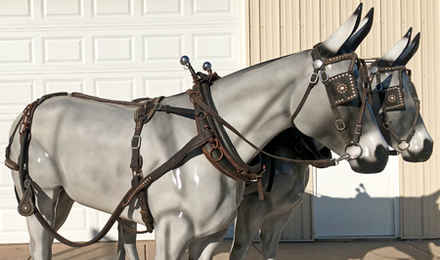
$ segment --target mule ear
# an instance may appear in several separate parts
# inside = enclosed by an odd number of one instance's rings
[[[338,54],[347,53],[349,53],[355,51],[362,41],[363,41],[370,31],[373,23],[374,8],[371,8],[364,18],[361,20],[358,28],[354,34],[348,39],[340,50]]]
[[[331,35],[318,47],[318,49],[322,57],[328,58],[336,55],[343,45],[356,30],[359,24],[363,5],[364,4],[360,3],[354,13]]]
[[[377,61],[377,65],[382,67],[391,66],[403,52],[408,46],[410,42],[412,31],[412,26],[405,35],[390,49]]]
[[[394,65],[406,65],[408,62],[413,56],[417,51],[419,46],[420,36],[420,31],[414,38],[409,45],[396,60],[394,63]]]

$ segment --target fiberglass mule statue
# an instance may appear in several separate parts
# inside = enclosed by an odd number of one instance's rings
[[[156,259],[180,259],[187,248],[191,259],[211,259],[213,250],[223,238],[229,226],[233,222],[245,188],[245,183],[231,178],[219,171],[205,158],[200,147],[192,150],[151,184],[151,175],[161,168],[162,163],[179,153],[196,139],[204,139],[202,145],[214,145],[215,136],[209,128],[202,130],[207,136],[198,133],[194,119],[165,112],[165,108],[182,108],[192,110],[199,96],[177,95],[165,98],[157,104],[144,103],[157,112],[143,128],[142,138],[133,135],[133,116],[140,106],[121,102],[111,102],[90,98],[82,98],[75,94],[42,98],[31,105],[31,113],[26,110],[23,119],[19,115],[12,128],[7,161],[11,166],[18,199],[29,198],[35,205],[26,220],[30,237],[30,248],[32,260],[51,259],[51,246],[55,237],[45,229],[59,229],[66,219],[74,201],[111,214],[116,209],[121,210],[120,218],[143,224],[141,208],[137,199],[130,200],[141,190],[131,188],[132,172],[129,168],[132,151],[138,149],[143,156],[142,177],[140,184],[149,183],[148,201],[156,237]],[[290,126],[292,117],[300,103],[307,86],[315,86],[295,119],[295,125],[305,134],[314,138],[339,154],[351,153],[344,156],[353,168],[361,171],[368,165],[379,171],[385,167],[388,157],[388,149],[369,109],[364,110],[366,102],[358,95],[351,97],[355,106],[334,106],[332,110],[327,104],[327,100],[337,96],[330,90],[335,87],[335,74],[344,74],[341,80],[354,89],[360,89],[366,95],[363,86],[358,82],[357,63],[354,54],[338,55],[339,50],[356,29],[360,19],[360,6],[345,24],[324,42],[316,48],[237,72],[217,80],[211,86],[212,98],[219,114],[253,143],[254,147],[260,148],[281,131]],[[249,161],[256,153],[255,149],[236,136],[230,136],[231,142],[244,161]],[[333,63],[333,70],[326,72],[321,63]],[[336,117],[339,124],[339,131],[332,126]],[[203,113],[198,113],[196,120],[206,119]],[[20,208],[27,212],[27,206]],[[19,145],[29,143],[28,147]],[[325,84],[329,89],[328,97]]]
[[[263,220],[273,218],[273,220],[277,219],[286,218],[277,224],[272,221],[267,225],[267,232],[261,232],[261,235],[267,235],[266,239],[271,241],[262,244],[264,247],[262,251],[270,255],[276,255],[276,250],[279,238],[278,237],[291,214],[293,209],[300,201],[301,195],[307,182],[308,172],[306,171],[308,165],[297,163],[290,163],[279,161],[263,154],[261,159],[266,166],[266,174],[263,175],[262,183],[264,184],[264,188],[268,191],[275,186],[275,191],[266,194],[267,199],[263,201],[260,200],[256,184],[246,188],[244,200],[239,209],[239,214],[234,247],[231,256],[232,259],[241,259],[245,254],[250,244],[254,234],[260,227]],[[327,148],[317,149],[316,144],[311,138],[305,136],[296,129],[290,128],[278,135],[263,149],[275,155],[297,159],[304,159],[313,160],[323,158],[330,158],[330,153]],[[373,14],[372,8],[361,22],[358,29],[345,43],[340,49],[340,52],[349,52],[354,51],[369,32],[372,24]],[[120,227],[119,247],[120,259],[125,259],[125,252],[132,257],[129,259],[137,259],[135,248],[136,239],[134,235]],[[374,172],[376,169],[367,167],[362,170],[365,172]],[[269,172],[275,171],[275,167],[277,174],[275,179]],[[132,224],[131,228],[135,228],[136,224]],[[255,162],[261,156],[256,156]],[[131,225],[128,222],[124,225]],[[127,248],[126,252],[123,245]]]
[[[277,155],[297,159],[306,159],[313,160],[323,158],[330,158],[329,150],[324,148],[326,155],[322,156],[315,148],[312,139],[304,136],[298,131],[291,128],[279,135],[267,145],[264,149],[273,152]],[[370,30],[372,24],[373,12],[372,8],[361,22],[356,32],[339,48],[339,52],[350,52],[355,50],[356,48],[366,36]],[[125,259],[125,252],[133,259],[138,258],[135,249],[136,240],[134,235],[120,227],[119,247],[120,259]],[[371,164],[366,167],[357,168],[358,171],[367,172],[374,172],[382,170],[382,168],[376,169]],[[263,161],[269,171],[273,163],[274,159],[267,156],[263,155]],[[309,165],[301,164],[296,164],[290,163],[296,166],[292,169],[306,169]],[[263,177],[263,183],[270,183],[267,172]],[[135,230],[136,224],[125,223],[125,221],[119,221]],[[266,212],[263,208],[257,215],[266,216]],[[246,189],[248,194],[254,187],[256,190],[256,184]],[[268,203],[259,201],[255,205],[269,205]],[[243,246],[238,242],[236,247],[240,247],[245,251],[247,247]],[[254,223],[259,222],[246,219],[245,223]],[[271,61],[251,67],[255,68],[271,62]],[[285,189],[277,187],[286,192],[290,191],[290,186]],[[275,149],[274,147],[286,146],[286,149]],[[290,179],[283,183],[288,185],[293,182]],[[297,176],[288,175],[288,178],[297,178]],[[233,250],[233,256],[236,252],[241,250]],[[288,208],[292,206],[286,201]],[[276,181],[281,181],[279,175]],[[128,249],[124,250],[123,244]],[[297,152],[300,148],[301,153]],[[242,224],[243,228],[247,225]],[[253,208],[251,204],[249,207]],[[283,210],[279,208],[277,210]],[[287,143],[284,145],[280,144]]]
[[[404,160],[410,162],[420,162],[428,160],[432,152],[433,142],[421,118],[419,108],[420,104],[415,89],[405,66],[417,50],[419,39],[419,33],[410,44],[412,28],[404,37],[382,57],[375,60],[370,69],[374,88],[373,99],[373,110],[385,139],[392,149],[401,154]],[[303,193],[308,181],[308,167],[304,165],[274,160],[264,155],[262,160],[267,162],[267,172],[272,171],[276,174],[271,181],[266,173],[262,180],[263,186],[271,188],[271,192],[265,194],[265,201],[259,200],[255,185],[246,188],[243,202],[239,207],[235,230],[234,242],[230,259],[244,259],[255,235],[259,231],[263,259],[276,259],[279,239],[282,231],[293,213],[294,208],[301,202]],[[309,140],[302,145],[286,143],[276,137],[265,149],[269,149],[273,154],[305,158],[312,158],[320,155],[325,157],[329,155],[328,151]],[[302,138],[301,133],[292,130],[288,133],[284,133],[291,137]],[[389,131],[391,124],[395,130],[396,135]],[[375,75],[380,72],[382,76]],[[400,134],[401,138],[397,138]]]

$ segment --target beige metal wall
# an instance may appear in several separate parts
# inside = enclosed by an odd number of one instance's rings
[[[364,5],[364,14],[373,6],[375,11],[373,27],[370,33],[361,45],[357,52],[362,57],[377,57],[384,53],[398,41],[411,25],[414,33],[421,32],[421,43],[418,51],[408,66],[413,72],[413,79],[422,101],[422,114],[426,125],[433,139],[440,135],[439,106],[435,100],[440,100],[440,91],[436,79],[440,74],[440,66],[434,62],[440,59],[440,37],[438,31],[440,27],[440,5],[438,0],[367,0],[363,1],[355,0],[245,0],[245,10],[247,33],[247,58],[248,66],[273,58],[312,48],[314,44],[324,40],[352,13],[361,1]],[[440,158],[438,146],[434,146],[434,152],[429,162],[414,164],[400,162],[400,192],[401,238],[425,238],[440,237],[440,177],[436,176],[439,169],[437,162]],[[300,207],[294,214],[283,235],[284,239],[294,240],[298,239],[307,240],[313,239],[313,234],[311,206],[311,197],[307,197]],[[311,190],[311,185],[306,189]]]

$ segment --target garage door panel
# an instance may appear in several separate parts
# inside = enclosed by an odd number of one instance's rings
[[[33,64],[34,52],[34,38],[30,37],[0,37],[0,48],[3,52],[0,52],[0,65],[21,64],[19,65],[26,64]],[[15,51],[8,51],[13,50]]]
[[[8,168],[3,164],[0,167],[0,195],[3,198],[15,198],[15,195],[13,191],[13,182],[11,174],[11,170]],[[1,158],[4,158],[4,153],[0,153]],[[6,147],[6,145],[2,144],[2,147]],[[3,202],[2,200],[2,206],[4,206]],[[14,201],[14,204],[16,204],[16,201]]]
[[[21,19],[26,18],[31,18],[31,0],[16,0],[14,1],[0,1],[0,19],[6,19],[17,18]]]
[[[45,94],[59,92],[84,92],[84,89],[85,79],[68,79],[70,80],[62,79],[54,79],[52,80],[43,80],[43,86]]]
[[[25,218],[19,216],[15,209],[14,210],[10,209],[6,210],[2,210],[0,213],[0,222],[1,226],[0,228],[0,232],[7,234],[19,233],[23,233],[27,232],[26,223],[26,222]],[[12,226],[11,223],[15,223]],[[16,219],[19,218],[21,219]]]
[[[15,71],[23,70],[41,73],[65,70],[80,73],[86,70],[91,71],[105,68],[138,69],[148,69],[165,68],[176,71],[181,69],[179,62],[180,56],[184,54],[190,56],[195,66],[209,59],[217,69],[232,66],[237,70],[240,66],[239,48],[240,41],[239,30],[235,28],[224,28],[215,32],[206,33],[203,28],[191,29],[172,29],[164,31],[157,28],[152,28],[132,30],[127,34],[128,27],[123,29],[111,31],[92,30],[84,32],[80,31],[74,31],[21,32],[17,35],[34,34],[36,37],[0,37],[0,47],[3,51],[0,55],[0,74],[6,74]]]
[[[176,21],[192,22],[196,23],[217,21],[223,23],[226,21],[239,20],[239,6],[237,1],[229,0],[218,0],[214,1],[200,0],[187,1],[183,0],[100,0],[28,0],[9,0],[7,1],[0,1],[0,20],[12,21],[18,24],[29,24],[29,20],[34,23],[52,26],[60,22],[63,23],[91,24],[96,23],[108,23],[117,24],[121,22],[153,22],[168,23]]]
[[[144,80],[145,84],[144,86],[144,90],[147,96],[153,97],[162,95],[167,96],[173,95],[179,93],[183,91],[184,82],[184,78],[182,77],[177,77],[171,78],[167,77],[161,78],[156,78],[152,77],[150,78],[145,78]]]
[[[42,15],[43,18],[50,17],[64,17],[68,16],[81,17],[84,6],[83,3],[88,1],[76,0],[65,0],[61,1],[57,0],[39,0],[43,2]]]
[[[22,107],[33,101],[35,97],[34,95],[35,89],[35,80],[19,80],[15,81],[11,80],[2,81],[0,78],[0,93],[3,93],[0,96],[0,105],[2,108],[1,113],[13,113],[17,107]]]
[[[242,67],[240,52],[241,47],[239,1],[225,0],[209,1],[201,0],[35,0],[0,0],[0,95],[0,147],[6,147],[8,140],[8,135],[11,124],[18,114],[30,103],[43,95],[56,92],[80,92],[112,99],[127,100],[143,97],[168,96],[182,92],[192,86],[192,79],[189,72],[183,68],[179,62],[181,55],[188,55],[196,70],[200,72],[203,61],[209,60],[213,64],[213,69],[223,76]],[[12,243],[29,242],[23,217],[18,215],[10,170],[2,165],[0,169],[0,218],[11,220],[10,225],[18,230],[0,231],[0,243]],[[76,204],[61,233],[74,240],[88,240],[99,231],[108,216],[95,210]],[[115,227],[107,239],[115,239],[117,234]],[[145,239],[154,238],[150,233],[141,237]],[[1,149],[0,156],[4,157],[4,149]],[[126,173],[130,174],[129,164]]]
[[[134,99],[133,91],[134,85],[134,78],[127,78],[123,79],[108,77],[110,78],[94,79],[94,94],[101,97],[112,99],[130,100]]]
[[[52,37],[42,38],[43,52],[43,64],[54,64],[59,65],[63,63],[69,63],[78,64],[85,63],[84,58],[84,38],[81,36],[72,36],[68,37]]]

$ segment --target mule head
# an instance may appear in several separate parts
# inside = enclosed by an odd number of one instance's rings
[[[406,65],[418,49],[420,37],[420,33],[416,35],[411,42],[411,28],[403,38],[384,55],[371,66],[373,93],[373,109],[376,119],[380,124],[382,133],[389,145],[396,151],[401,154],[404,160],[410,162],[423,162],[429,159],[432,153],[433,147],[433,141],[424,124],[420,112],[420,102],[415,88],[411,80],[411,71],[406,69]]]
[[[368,103],[362,99],[368,91],[367,85],[368,77],[366,68],[357,60],[352,51],[358,46],[368,33],[371,27],[373,15],[373,10],[369,11],[366,17],[360,22],[362,6],[361,3],[354,13],[325,41],[310,52],[310,58],[316,73],[316,60],[322,59],[323,63],[319,70],[320,79],[311,92],[308,100],[294,122],[301,132],[317,140],[338,154],[347,156],[351,167],[355,172],[368,173],[379,172],[383,170],[388,160],[388,147],[380,132]],[[317,125],[304,122],[313,118]],[[320,126],[326,125],[325,130],[318,126],[318,121]],[[355,59],[343,59],[349,56]],[[314,79],[313,73],[309,81]],[[327,104],[325,110],[323,104]],[[317,49],[319,53],[315,54]]]

